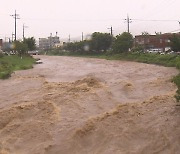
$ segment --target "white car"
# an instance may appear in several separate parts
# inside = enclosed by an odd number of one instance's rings
[[[149,53],[162,53],[162,50],[160,49],[150,49],[146,51]]]

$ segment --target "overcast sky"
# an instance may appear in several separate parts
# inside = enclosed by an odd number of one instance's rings
[[[61,39],[64,38],[68,38],[69,33],[72,38],[81,38],[81,33],[88,34],[95,32],[110,32],[108,28],[113,27],[113,34],[116,35],[125,31],[127,31],[127,23],[123,19],[127,18],[128,13],[131,20],[132,18],[132,22],[130,25],[130,32],[134,35],[140,34],[141,32],[146,31],[152,34],[156,32],[162,32],[162,33],[174,31],[180,29],[179,20],[180,22],[180,0],[0,0],[0,38],[11,37],[12,32],[14,32],[14,19],[10,15],[15,14],[15,9],[21,18],[17,21],[17,38],[22,38],[22,34],[23,24],[29,27],[25,29],[25,36],[28,37],[34,36],[37,40],[40,37],[48,37],[51,32],[54,36],[57,31]],[[168,20],[166,21],[147,21],[149,20]]]

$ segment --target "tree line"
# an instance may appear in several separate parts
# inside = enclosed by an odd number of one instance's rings
[[[96,54],[105,52],[110,51],[114,52],[112,53],[127,52],[133,45],[133,36],[129,33],[125,32],[114,37],[108,33],[105,33],[95,32],[91,35],[91,39],[77,42],[71,42],[66,44],[63,48],[64,50],[76,53],[96,53]]]
[[[107,51],[111,53],[120,53],[127,52],[131,49],[135,51],[142,50],[143,50],[142,46],[141,48],[138,47],[132,48],[133,46],[133,37],[131,33],[125,32],[114,37],[111,35],[107,33],[94,32],[91,36],[91,39],[77,42],[74,42],[68,43],[64,46],[61,48],[63,49],[70,52],[75,53],[98,53],[107,52]],[[171,50],[172,50],[176,52],[180,51],[180,35],[178,35],[174,34],[172,38],[171,36],[170,43],[170,44]],[[149,33],[144,33],[146,34],[141,34],[144,35],[149,35]]]
[[[128,52],[133,46],[133,37],[131,33],[125,32],[114,37],[108,33],[105,33],[95,32],[91,35],[91,39],[86,40],[82,41],[72,42],[67,43],[62,47],[60,49],[71,52],[71,53],[90,54],[107,53],[105,52],[113,53],[117,53]],[[20,54],[24,54],[28,52],[26,51],[32,51],[36,49],[36,42],[34,37],[29,37],[31,38],[24,38],[24,40],[22,41],[15,41],[11,43],[11,47],[8,46],[6,50],[5,48],[5,51],[9,51],[12,50],[16,51]],[[170,38],[171,42],[170,45],[172,50],[176,52],[180,51],[180,35],[175,35],[175,33],[171,39]],[[149,35],[148,33],[144,35]]]
[[[24,38],[23,41],[17,41],[19,40],[6,44],[3,49],[5,51],[15,51],[19,53],[17,54],[25,54],[29,51],[32,51],[36,49],[36,42],[34,37],[29,37],[31,38]]]

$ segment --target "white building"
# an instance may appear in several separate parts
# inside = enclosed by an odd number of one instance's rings
[[[56,37],[51,37],[51,36],[47,38],[39,38],[39,49],[44,50],[46,50],[51,49],[56,47],[56,44],[60,44],[60,40],[59,37],[55,36]]]

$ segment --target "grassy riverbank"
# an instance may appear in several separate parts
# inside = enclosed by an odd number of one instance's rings
[[[179,69],[180,69],[180,57],[179,55],[171,54],[162,55],[158,54],[146,53],[147,54],[141,53],[128,53],[110,54],[105,53],[97,54],[91,54],[93,53],[86,54],[76,53],[68,52],[54,51],[50,51],[46,53],[48,54],[47,55],[67,56],[81,57],[98,58],[110,60],[124,60],[140,62],[145,63],[151,64],[155,64],[164,66],[169,67],[175,67]]]
[[[35,59],[31,58],[33,57],[27,56],[23,56],[22,58],[16,55],[6,56],[2,56],[1,54],[0,59],[0,79],[5,79],[9,77],[10,77],[12,72],[18,70],[23,70],[33,68],[33,64],[35,63]]]

